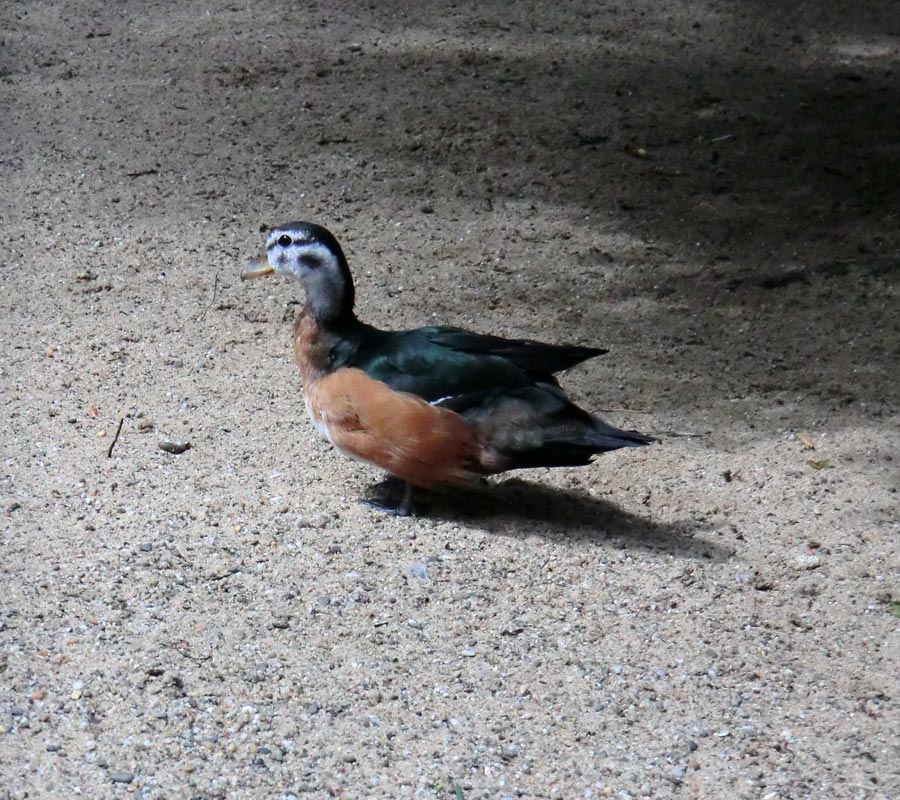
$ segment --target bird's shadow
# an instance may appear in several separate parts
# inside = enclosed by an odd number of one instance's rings
[[[722,563],[734,555],[734,548],[711,538],[715,533],[713,527],[690,520],[666,522],[653,519],[649,512],[646,516],[630,513],[607,501],[579,491],[561,489],[514,478],[472,490],[455,490],[438,493],[416,493],[414,507],[417,514],[435,520],[460,522],[479,527],[487,532],[518,538],[534,536],[557,541],[563,540],[626,549],[639,548],[675,556]],[[380,499],[397,494],[398,484],[388,480],[373,487]]]

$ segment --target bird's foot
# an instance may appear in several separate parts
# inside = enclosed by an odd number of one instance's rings
[[[373,509],[391,516],[404,517],[412,515],[411,509],[404,509],[402,505],[394,506],[366,498],[360,498],[358,502]]]

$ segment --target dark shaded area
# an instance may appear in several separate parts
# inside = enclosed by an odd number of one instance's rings
[[[374,173],[387,159],[414,172],[426,168],[435,202],[449,188],[478,204],[507,199],[553,201],[617,218],[622,227],[660,247],[667,258],[698,257],[710,265],[736,260],[767,264],[806,260],[806,251],[825,247],[846,258],[896,252],[900,185],[900,89],[897,44],[878,45],[897,8],[881,3],[882,28],[868,52],[857,45],[858,57],[842,56],[841,41],[856,42],[857,9],[817,20],[739,3],[716,9],[719,14],[758,17],[758,41],[717,41],[704,31],[704,6],[684,11],[694,19],[663,20],[638,7],[636,18],[646,18],[646,29],[626,31],[628,25],[586,3],[570,3],[572,24],[565,30],[544,29],[539,4],[523,19],[504,4],[481,4],[461,37],[434,8],[380,7],[373,24],[395,46],[362,46],[346,52],[316,54],[270,41],[268,54],[254,54],[223,78],[226,84],[268,89],[294,86],[303,100],[289,122],[278,102],[257,111],[251,121],[251,137],[269,138],[263,131],[279,131],[267,149],[278,170],[304,178],[295,154],[315,145],[365,155]],[[362,81],[368,90],[364,107],[352,98],[330,105]]]
[[[584,3],[571,3],[571,26],[562,31],[546,25],[539,5],[521,17],[502,4],[480,4],[459,34],[435,10],[381,7],[372,22],[384,39],[339,53],[310,53],[274,42],[222,78],[227,84],[268,90],[296,86],[298,102],[290,122],[277,102],[249,113],[248,141],[264,142],[275,184],[309,179],[296,155],[308,148],[361,155],[361,185],[384,183],[400,204],[419,204],[424,213],[440,213],[446,197],[462,198],[477,219],[508,203],[521,210],[521,240],[533,241],[535,254],[559,251],[562,266],[549,272],[538,262],[527,275],[499,276],[489,269],[466,274],[482,297],[498,291],[507,303],[539,308],[558,324],[557,340],[577,339],[615,348],[611,368],[630,345],[645,365],[646,380],[628,392],[649,397],[658,410],[739,399],[761,406],[753,424],[781,426],[797,398],[827,414],[854,415],[863,400],[872,414],[898,392],[896,260],[900,247],[900,41],[886,32],[900,15],[895,7],[778,12],[750,3],[711,7],[720,15],[755,19],[758,36],[726,42],[706,33],[706,6],[684,9],[685,18],[660,19],[647,6],[634,12],[645,28]],[[551,203],[566,208],[573,221],[619,240],[617,246],[574,250],[564,238],[530,237],[536,206]],[[366,213],[367,190],[348,187],[323,212],[344,220],[351,231]],[[633,302],[625,317],[610,313],[607,300],[617,296]],[[679,370],[680,353],[707,368],[689,375]],[[579,309],[566,319],[576,276]],[[364,99],[351,92],[362,81],[368,90]]]
[[[715,542],[700,533],[700,525],[690,522],[669,523],[653,520],[651,515],[640,516],[627,512],[613,503],[579,491],[565,490],[516,478],[510,478],[496,484],[487,484],[479,490],[430,493],[419,490],[413,494],[416,514],[439,520],[462,521],[467,525],[479,527],[493,534],[522,538],[533,536],[584,544],[659,552],[682,558],[727,561],[734,553],[733,548]],[[390,478],[369,488],[365,502],[373,501],[385,509],[397,508],[403,488],[400,482]]]

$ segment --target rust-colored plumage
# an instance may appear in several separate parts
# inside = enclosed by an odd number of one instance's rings
[[[464,485],[472,482],[481,470],[478,463],[478,445],[470,427],[460,415],[429,403],[410,393],[396,391],[357,368],[346,368],[328,373],[321,367],[327,360],[328,338],[309,311],[304,310],[294,327],[294,354],[302,377],[307,409],[316,427],[338,449],[354,459],[369,463],[416,486],[432,489],[445,485]]]
[[[372,379],[359,369],[344,369],[322,378],[305,389],[307,407],[313,420],[337,449],[351,457],[378,467],[414,485],[428,489],[471,484],[482,471],[479,461],[479,446],[470,427],[459,414],[432,405],[409,393],[395,392],[382,382]]]

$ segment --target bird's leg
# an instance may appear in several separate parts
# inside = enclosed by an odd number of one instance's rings
[[[412,509],[412,502],[413,486],[410,482],[405,482],[403,497],[397,511],[398,516],[410,516]]]
[[[399,504],[395,506],[366,498],[361,498],[359,502],[370,507],[393,516],[400,516],[404,517],[412,515],[412,499],[413,485],[404,481],[404,489],[402,498]],[[391,476],[385,481],[381,485],[389,483],[393,484],[400,480]]]

